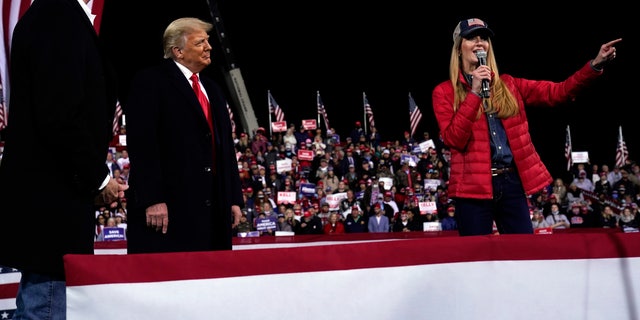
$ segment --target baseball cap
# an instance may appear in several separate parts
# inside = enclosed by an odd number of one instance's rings
[[[454,43],[459,37],[466,37],[475,32],[486,35],[490,37],[494,37],[494,33],[483,20],[476,18],[471,18],[469,19],[461,20],[457,25],[453,33],[453,39]]]

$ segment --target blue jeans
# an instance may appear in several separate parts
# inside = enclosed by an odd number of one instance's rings
[[[464,198],[455,198],[455,214],[457,221],[460,236],[481,235],[493,234],[493,222],[495,221],[499,234],[532,234],[533,230],[529,210],[529,206],[526,195],[523,189],[522,184],[517,172],[511,172],[502,174],[492,177],[493,191],[493,200],[484,200]]]
[[[22,272],[21,278],[16,299],[17,308],[12,320],[66,320],[66,286],[64,280],[41,274],[28,272]]]

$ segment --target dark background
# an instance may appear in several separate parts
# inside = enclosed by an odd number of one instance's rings
[[[623,126],[623,134],[632,160],[636,158],[638,118],[636,114],[637,92],[636,70],[632,68],[638,21],[633,18],[630,6],[609,2],[560,10],[556,7],[560,3],[522,2],[509,6],[491,7],[479,2],[449,2],[436,5],[415,1],[397,1],[379,4],[328,0],[319,2],[211,1],[211,5],[217,5],[231,52],[226,55],[221,52],[216,35],[212,34],[214,64],[206,71],[225,85],[222,75],[232,61],[240,69],[259,125],[268,128],[267,89],[283,109],[287,122],[299,125],[302,119],[316,119],[316,91],[320,91],[331,125],[343,136],[348,134],[356,121],[363,121],[362,92],[366,93],[373,110],[377,126],[385,141],[400,139],[404,131],[409,129],[408,92],[412,95],[424,115],[415,136],[428,130],[434,138],[439,134],[431,104],[431,91],[440,82],[448,79],[448,65],[452,42],[452,32],[459,19],[474,17],[484,19],[495,33],[494,48],[501,73],[531,79],[563,80],[595,56],[603,43],[620,37],[624,40],[617,45],[618,57],[595,86],[574,102],[558,108],[528,108],[527,112],[534,145],[554,177],[566,175],[564,152],[566,126],[571,126],[573,151],[588,151],[592,163],[614,165],[619,126]],[[122,98],[126,113],[127,83],[135,71],[162,60],[162,33],[169,22],[178,17],[191,16],[212,20],[208,0],[188,0],[165,2],[145,0],[128,1],[112,0],[106,2],[101,33],[114,55],[122,86]],[[232,105],[238,119],[236,106]]]

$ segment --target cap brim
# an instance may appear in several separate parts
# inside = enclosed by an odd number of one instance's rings
[[[469,29],[464,32],[460,34],[460,37],[467,38],[472,36],[481,35],[486,35],[490,37],[491,37],[495,36],[492,30],[486,27],[482,27],[478,27]]]

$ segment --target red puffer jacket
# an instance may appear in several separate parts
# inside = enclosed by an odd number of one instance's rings
[[[432,101],[435,114],[444,143],[451,149],[451,168],[448,192],[450,197],[482,199],[491,199],[493,194],[492,185],[490,145],[487,120],[483,117],[476,119],[478,110],[481,106],[481,98],[474,94],[468,94],[456,113],[453,109],[454,91],[450,81],[444,81],[437,86],[432,93]],[[517,78],[507,75],[501,75],[502,80],[516,98],[520,109],[518,114],[502,121],[525,192],[529,196],[552,183],[552,178],[546,167],[542,162],[531,140],[525,106],[554,106],[574,99],[580,91],[591,84],[602,72],[595,71],[588,63],[563,82],[540,81]],[[460,79],[466,83],[461,72]]]

